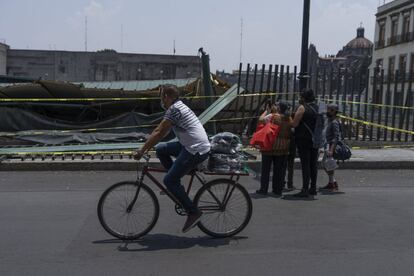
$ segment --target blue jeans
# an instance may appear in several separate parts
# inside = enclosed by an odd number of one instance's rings
[[[208,153],[201,155],[198,153],[194,155],[190,153],[178,142],[171,142],[167,143],[161,143],[156,146],[156,154],[164,168],[168,170],[168,171],[164,178],[164,184],[168,189],[179,201],[188,213],[197,213],[197,208],[190,199],[181,183],[181,178],[196,167],[200,163],[201,163],[208,158]],[[171,156],[177,157],[174,163]]]

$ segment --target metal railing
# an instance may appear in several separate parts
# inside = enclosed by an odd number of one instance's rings
[[[375,44],[375,48],[376,50],[381,49],[386,47],[385,40],[378,40],[380,41],[376,41]]]
[[[378,50],[384,48],[401,44],[408,43],[414,41],[414,32],[407,32],[400,35],[397,35],[389,37],[387,40],[387,43],[385,43],[386,41],[384,40],[380,40],[375,42],[375,49]]]

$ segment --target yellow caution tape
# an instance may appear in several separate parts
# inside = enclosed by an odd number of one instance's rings
[[[351,101],[345,100],[327,99],[320,99],[323,101],[338,103],[353,104],[360,105],[364,105],[378,107],[384,107],[400,109],[413,110],[414,110],[414,107],[401,106],[397,106],[384,104],[380,104],[361,102]]]
[[[340,118],[351,121],[359,123],[363,125],[366,125],[380,128],[385,129],[392,131],[410,134],[414,135],[414,131],[406,130],[392,127],[383,125],[376,123],[366,121],[357,119],[350,117],[342,115],[338,115]]]

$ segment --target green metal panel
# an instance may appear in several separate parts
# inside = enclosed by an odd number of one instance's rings
[[[199,118],[203,125],[205,124],[215,116],[228,105],[234,100],[237,98],[237,84],[235,84],[211,105],[199,116]],[[244,92],[244,89],[240,87],[240,94]]]

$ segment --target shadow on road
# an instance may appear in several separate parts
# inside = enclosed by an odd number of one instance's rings
[[[333,192],[327,191],[319,191],[319,194],[322,195],[341,195],[345,194],[345,192],[337,191]]]
[[[314,197],[308,197],[304,198],[296,197],[293,195],[285,195],[281,198],[284,200],[293,201],[314,201],[318,199]]]
[[[263,195],[255,193],[250,193],[250,197],[253,199],[266,199],[270,196],[268,195]]]
[[[228,245],[232,242],[237,242],[237,241],[246,239],[249,237],[243,237],[241,236],[221,239],[208,237],[187,237],[177,236],[165,234],[154,234],[150,235],[147,235],[141,239],[134,241],[124,241],[116,239],[101,240],[97,241],[93,241],[93,244],[120,244],[117,249],[121,252],[139,252],[154,251],[174,249],[186,249],[191,248],[195,246],[206,247],[218,247]]]

